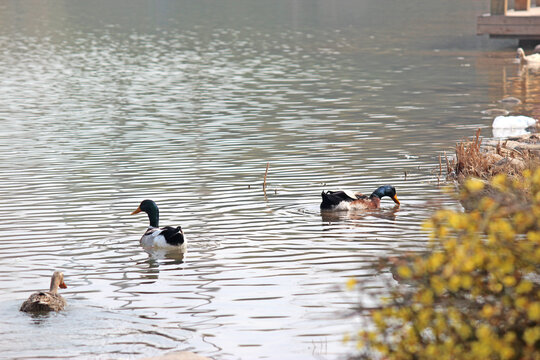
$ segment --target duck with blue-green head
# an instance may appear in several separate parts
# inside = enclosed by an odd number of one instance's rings
[[[395,187],[390,185],[379,186],[370,196],[360,193],[356,193],[348,190],[330,191],[322,191],[321,195],[322,201],[320,206],[321,210],[330,210],[335,211],[361,209],[379,209],[381,200],[385,196],[390,197],[399,207],[400,203],[397,197]]]
[[[171,226],[159,227],[159,209],[157,205],[154,201],[148,199],[142,201],[136,210],[135,210],[130,214],[133,215],[144,211],[148,215],[149,221],[149,226],[139,241],[144,248],[158,248],[170,250],[175,250],[185,254],[187,249],[185,236],[180,226],[174,227]]]

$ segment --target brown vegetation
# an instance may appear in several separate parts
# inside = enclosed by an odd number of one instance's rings
[[[460,184],[469,177],[474,177],[487,180],[498,174],[506,174],[512,177],[521,177],[522,172],[526,169],[535,170],[540,164],[540,138],[539,134],[530,134],[501,141],[489,141],[483,144],[479,129],[473,139],[460,142],[456,145],[455,152],[455,158],[450,161],[447,160],[447,174],[448,178],[457,180]]]

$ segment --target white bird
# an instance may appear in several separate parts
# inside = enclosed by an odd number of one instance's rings
[[[522,64],[531,64],[540,65],[540,53],[534,53],[530,55],[527,56],[522,48],[518,48],[517,51],[517,57]]]
[[[516,116],[497,116],[494,120],[492,124],[493,128],[519,129],[525,129],[536,125],[536,119],[521,115]]]
[[[515,136],[520,136],[526,134],[528,128],[535,127],[537,123],[536,119],[526,116],[520,115],[518,116],[498,116],[493,120],[492,126],[493,136],[499,138],[503,138]]]
[[[160,248],[177,251],[181,253],[186,253],[186,240],[183,232],[180,226],[174,227],[168,226],[161,228],[159,226],[159,210],[155,202],[151,200],[145,200],[140,203],[138,208],[130,214],[136,214],[142,211],[147,213],[150,223],[147,229],[140,240],[141,245],[145,248]]]

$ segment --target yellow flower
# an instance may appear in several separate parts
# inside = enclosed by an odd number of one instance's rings
[[[430,278],[430,283],[431,287],[435,292],[437,295],[441,295],[445,290],[444,282],[442,280],[440,276],[437,276],[435,275]]]
[[[499,174],[493,177],[491,182],[493,187],[498,190],[500,191],[504,191],[507,189],[506,185],[506,181],[507,177],[503,174]]]
[[[540,241],[540,232],[536,231],[529,231],[527,234],[527,239],[535,243],[539,243]]]
[[[385,324],[383,315],[381,311],[374,311],[372,314],[372,318],[377,326],[380,328],[383,328]]]
[[[433,302],[433,292],[427,288],[420,293],[420,297],[419,300],[422,304],[427,305],[431,305]]]
[[[528,310],[527,312],[530,319],[534,321],[536,321],[540,320],[540,302],[534,302],[529,305]]]
[[[465,183],[465,187],[468,191],[473,193],[476,192],[480,191],[484,188],[484,184],[482,180],[474,178],[469,178]]]
[[[495,196],[481,201],[478,210],[457,211],[447,210],[436,212],[424,226],[423,230],[429,230],[431,255],[417,256],[412,260],[397,266],[393,273],[410,280],[411,286],[398,287],[387,294],[389,301],[381,304],[380,310],[371,312],[374,329],[364,340],[368,351],[381,350],[380,358],[396,359],[415,358],[423,359],[438,357],[442,360],[459,359],[514,359],[534,351],[532,358],[538,357],[537,345],[540,340],[540,326],[536,326],[540,320],[540,290],[535,282],[538,272],[537,265],[540,260],[540,169],[531,174],[525,171],[525,179],[517,177],[509,179],[504,175],[495,176],[492,180]],[[486,188],[485,183],[477,179],[465,181],[466,195]],[[503,199],[527,191],[528,200],[505,208]],[[476,299],[486,299],[489,303],[478,309]],[[352,288],[356,283],[349,279],[348,287]],[[453,295],[459,298],[457,302]]]
[[[399,266],[397,270],[399,276],[404,279],[408,279],[412,277],[412,273],[411,269],[407,266]]]
[[[451,291],[455,292],[458,290],[459,290],[461,282],[460,276],[456,275],[452,275],[450,278],[449,282],[449,286],[448,286]]]
[[[526,280],[522,280],[518,285],[516,288],[516,292],[519,294],[529,293],[533,289],[533,285],[532,282]]]
[[[481,325],[477,328],[476,333],[476,335],[479,339],[484,340],[488,338],[492,337],[493,334],[489,326],[487,325]]]
[[[426,355],[430,358],[435,358],[440,356],[440,352],[436,345],[432,344],[428,344],[425,351]]]
[[[462,221],[461,214],[457,213],[453,213],[448,217],[449,224],[452,228],[457,229],[461,228]]]
[[[526,343],[530,346],[534,345],[536,341],[540,339],[540,327],[536,326],[538,327],[530,328],[526,329],[524,333],[523,337]]]
[[[508,275],[504,277],[502,281],[506,287],[511,287],[515,285],[516,283],[516,278],[513,276]]]
[[[495,310],[495,308],[491,305],[487,304],[483,306],[482,310],[482,314],[485,318],[489,318],[494,314]]]
[[[474,257],[470,258],[472,257],[469,256],[465,258],[463,263],[462,266],[463,271],[468,272],[470,272],[474,270],[476,266],[476,262]]]
[[[421,310],[418,315],[418,320],[420,328],[426,328],[433,313],[433,311],[429,308],[425,308]]]
[[[438,270],[440,266],[444,263],[445,259],[444,253],[440,252],[435,252],[429,257],[428,262],[428,267],[429,271],[434,272]]]
[[[515,300],[515,306],[519,309],[525,309],[528,303],[528,299],[525,297],[520,297]]]
[[[468,275],[462,275],[461,278],[461,287],[464,289],[469,289],[472,287],[473,281],[472,277]]]
[[[349,291],[353,290],[357,283],[357,280],[354,278],[349,278],[346,283],[346,287],[348,291]]]
[[[511,359],[514,357],[515,353],[514,349],[512,347],[508,346],[504,346],[500,351],[501,358],[504,359]]]
[[[468,325],[462,324],[457,329],[457,331],[461,339],[467,339],[472,335],[472,331],[470,327]]]

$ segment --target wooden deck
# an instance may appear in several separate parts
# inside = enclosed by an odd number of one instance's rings
[[[531,7],[530,0],[515,0],[515,9],[508,9],[507,4],[507,0],[491,0],[491,13],[482,15],[477,18],[477,34],[487,34],[491,37],[515,38],[521,40],[540,40],[540,5],[539,7],[540,0],[537,0],[537,7]]]

